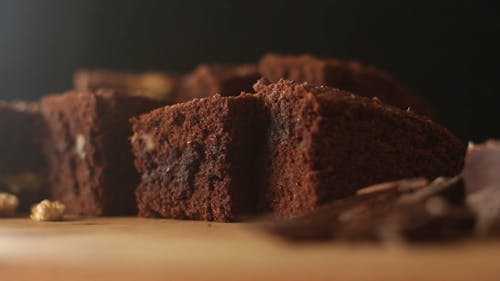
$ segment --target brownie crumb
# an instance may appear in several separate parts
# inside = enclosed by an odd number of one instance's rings
[[[31,207],[31,214],[30,218],[35,221],[58,221],[63,219],[64,214],[65,210],[65,206],[61,202],[57,201],[52,202],[46,199]]]

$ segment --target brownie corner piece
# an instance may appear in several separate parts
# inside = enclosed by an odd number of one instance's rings
[[[258,99],[248,93],[237,97],[227,97],[215,96],[161,108],[132,120],[134,134],[131,139],[137,169],[142,173],[141,183],[136,191],[136,198],[140,216],[215,221],[232,221],[239,220],[248,214],[253,214],[256,204],[258,188],[256,186],[259,176],[253,174],[258,147],[255,138],[262,136],[257,131],[262,125],[261,119],[263,115],[258,114]]]
[[[66,206],[68,213],[72,214],[96,216],[101,215],[118,215],[131,214],[136,211],[133,193],[139,180],[139,176],[135,170],[128,140],[130,133],[130,125],[128,121],[131,117],[147,112],[164,104],[147,98],[135,96],[127,96],[111,90],[101,90],[96,92],[74,91],[58,95],[50,95],[41,99],[41,109],[47,125],[47,136],[43,146],[48,160],[49,178],[53,198],[62,201]]]

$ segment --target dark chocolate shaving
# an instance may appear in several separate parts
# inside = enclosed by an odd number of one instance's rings
[[[427,185],[421,187],[422,179],[412,179],[390,183],[391,187],[336,201],[322,207],[310,215],[285,221],[269,223],[264,225],[264,230],[290,241],[317,241],[332,240],[355,241],[440,241],[461,239],[470,235],[474,227],[474,214],[468,210],[464,203],[464,187],[461,177],[456,177],[449,179],[440,178]],[[420,186],[414,189],[407,189],[408,186]]]

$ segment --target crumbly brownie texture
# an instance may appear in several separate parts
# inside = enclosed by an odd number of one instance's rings
[[[202,64],[197,67],[193,72],[187,75],[181,80],[179,88],[177,101],[181,102],[190,100],[194,98],[202,98],[211,96],[215,94],[219,94],[222,96],[234,96],[238,95],[243,91],[249,92],[252,90],[252,86],[260,77],[260,76],[255,65],[238,65],[240,66],[230,65]]]
[[[141,182],[136,192],[139,214],[146,217],[159,217],[219,221],[229,221],[238,220],[249,214],[255,214],[258,188],[259,175],[254,174],[256,162],[257,149],[263,146],[259,138],[263,138],[262,126],[264,114],[259,113],[259,100],[252,95],[243,95],[236,97],[225,97],[215,96],[161,108],[131,120],[134,134],[131,139],[137,169],[143,174]]]
[[[33,103],[17,102],[6,102],[0,101],[0,129],[2,133],[0,140],[0,191],[10,192],[16,194],[20,199],[20,211],[27,211],[31,204],[41,199],[46,193],[44,179],[45,175],[44,164],[44,159],[42,153],[42,137],[44,129],[44,123],[37,104]]]
[[[130,145],[128,138],[130,131],[130,125],[128,119],[163,105],[163,103],[142,97],[124,95],[113,91],[102,90],[97,92],[70,92],[60,95],[51,95],[44,97],[41,101],[41,106],[48,128],[44,147],[48,163],[52,197],[66,205],[68,214],[74,214],[95,216],[100,215],[116,215],[133,214],[136,210],[133,192],[139,181],[139,176],[134,168]]]
[[[99,89],[113,89],[131,95],[138,95],[171,102],[174,100],[174,95],[177,85],[177,80],[176,76],[162,72],[149,72],[139,73],[105,70],[82,70],[77,71],[73,76],[74,86],[77,91],[95,91]]]
[[[461,171],[465,149],[462,143],[447,130],[427,119],[415,114],[385,105],[377,101],[324,86],[316,86],[284,80],[269,84],[262,80],[255,85],[257,96],[261,98],[269,115],[268,135],[265,156],[267,182],[264,187],[260,209],[273,212],[277,216],[287,217],[302,215],[331,200],[352,195],[361,187],[381,182],[410,177],[424,177],[432,179],[441,176],[453,176]]]
[[[435,241],[461,239],[471,236],[473,232],[475,217],[464,203],[464,189],[463,182],[459,176],[451,179],[440,178],[429,184],[417,179],[412,179],[390,183],[390,189],[385,189],[334,201],[322,207],[309,215],[295,219],[262,224],[263,230],[291,241],[302,242],[333,239],[338,240],[358,241],[362,240],[391,242],[412,241]]]
[[[259,64],[259,71],[262,76],[267,79],[274,82],[282,78],[293,80],[299,82],[306,82],[317,85],[324,85],[339,88],[360,95],[370,97],[377,97],[381,100],[386,103],[406,110],[408,108],[413,111],[428,116],[432,116],[430,107],[425,103],[403,84],[387,73],[373,67],[360,64],[359,62],[317,58],[310,55],[301,55],[297,56],[287,55],[269,54],[262,57]]]

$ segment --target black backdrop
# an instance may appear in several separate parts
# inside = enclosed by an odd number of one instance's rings
[[[465,140],[479,141],[488,137],[500,137],[500,127],[499,50],[500,22],[497,1],[229,1],[143,1],[70,0],[0,0],[0,99],[35,99],[44,94],[61,91],[71,87],[71,73],[78,67],[124,68],[136,70],[161,69],[179,72],[187,71],[200,62],[245,62],[254,61],[265,52],[302,53],[307,52],[323,56],[354,58],[390,71],[427,99],[434,107],[439,121]]]

